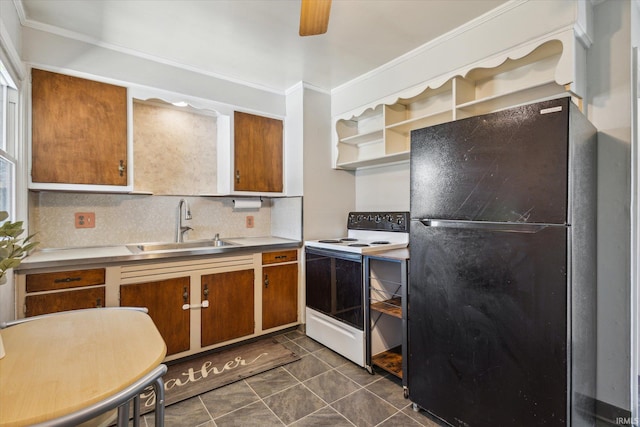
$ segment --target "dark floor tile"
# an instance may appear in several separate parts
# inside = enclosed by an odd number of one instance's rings
[[[245,381],[238,381],[238,382],[222,387],[200,395],[205,406],[213,418],[216,418],[259,400],[258,396]]]
[[[333,408],[358,427],[362,427],[375,426],[398,412],[396,408],[365,389],[361,389],[335,402],[331,405]]]
[[[383,422],[378,425],[378,427],[419,427],[422,425],[404,414],[399,412]]]
[[[312,413],[327,405],[301,383],[288,389],[270,396],[263,399],[264,403],[287,425],[292,423]]]
[[[301,337],[294,340],[295,343],[302,347],[306,350],[310,352],[313,352],[325,348],[323,345],[312,339],[308,337],[304,336]]]
[[[245,380],[249,386],[253,389],[256,394],[262,398],[281,391],[298,383],[299,381],[290,373],[282,367],[279,367],[248,378]]]
[[[295,330],[284,334],[287,338],[291,340],[295,340],[306,336],[302,331],[298,330]]]
[[[308,351],[297,344],[293,341],[286,340],[288,341],[280,343],[286,348],[292,351],[297,354],[297,355],[302,356],[309,353]]]
[[[354,381],[359,384],[365,386],[380,378],[380,374],[371,374],[365,369],[351,362],[341,366],[336,369],[340,372]]]
[[[331,403],[361,388],[362,387],[335,370],[331,370],[307,380],[304,384],[321,398],[328,403]]]
[[[325,407],[311,414],[292,424],[293,427],[353,427],[353,424],[351,423],[338,413],[332,407]]]
[[[280,427],[284,425],[263,402],[260,401],[218,418],[213,419],[217,427]]]
[[[391,375],[385,375],[365,387],[367,389],[399,409],[402,409],[411,403],[409,400],[404,398],[404,392],[401,379],[395,377]]]
[[[314,352],[314,356],[318,357],[321,360],[333,367],[338,367],[351,362],[339,354],[327,348],[324,348]]]
[[[166,427],[194,427],[212,421],[199,397],[197,396],[186,400],[170,405],[165,408],[165,418],[164,422]],[[155,426],[155,418],[153,413],[145,414],[145,420],[148,426]]]
[[[299,360],[283,366],[286,370],[296,377],[298,380],[303,381],[318,375],[331,369],[329,365],[323,362],[311,354],[309,354],[304,356]]]

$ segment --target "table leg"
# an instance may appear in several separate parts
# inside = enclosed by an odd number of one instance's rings
[[[155,380],[154,385],[154,389],[156,397],[155,408],[155,427],[164,427],[164,401],[165,397],[164,388],[164,382],[161,376]]]
[[[139,427],[140,421],[140,394],[136,394],[136,395],[133,399],[133,427]]]
[[[129,401],[127,401],[120,406],[118,407],[117,424],[118,427],[128,427],[129,417]]]

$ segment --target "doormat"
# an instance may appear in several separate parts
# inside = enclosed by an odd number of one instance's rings
[[[283,346],[273,338],[267,338],[217,352],[168,365],[168,371],[163,377],[165,392],[165,407],[197,395],[235,382],[300,359],[299,355]],[[144,414],[154,410],[155,398],[153,387],[149,385],[140,396],[140,413]]]

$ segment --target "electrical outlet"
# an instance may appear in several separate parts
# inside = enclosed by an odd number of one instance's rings
[[[75,228],[95,228],[95,212],[76,212],[75,215]]]
[[[254,217],[249,215],[250,216],[246,216],[246,228],[253,228],[254,226]]]

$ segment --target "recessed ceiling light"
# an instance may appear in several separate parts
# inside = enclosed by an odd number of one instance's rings
[[[179,107],[184,107],[188,106],[188,103],[183,101],[179,101],[181,102],[173,102],[172,105]]]

